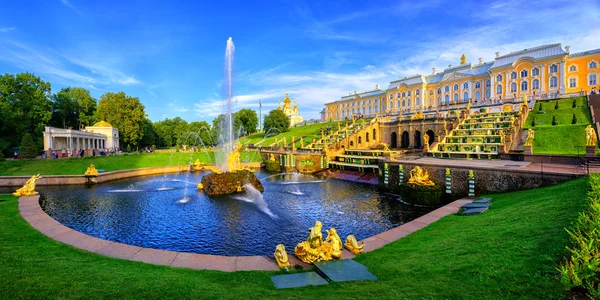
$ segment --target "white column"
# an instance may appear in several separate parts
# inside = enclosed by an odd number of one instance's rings
[[[491,84],[490,88],[491,88],[490,94],[491,98],[494,98],[495,96],[495,90],[496,92],[495,85],[496,87],[495,80],[495,76],[492,74],[490,75],[491,79],[490,77]]]
[[[545,91],[545,78],[544,74],[546,70],[545,69],[545,65],[542,65],[538,67],[541,71],[540,89],[540,94],[543,94]]]
[[[566,65],[564,61],[561,61],[560,64],[560,72],[559,76],[560,82],[559,86],[562,94],[566,92],[565,84],[566,78]]]
[[[509,83],[509,71],[506,71],[505,74],[505,88],[504,97],[505,99],[508,98],[509,92],[510,94]]]
[[[470,82],[469,93],[469,98],[472,99],[473,99],[473,87],[474,81],[472,81]],[[480,86],[481,88],[481,85]]]

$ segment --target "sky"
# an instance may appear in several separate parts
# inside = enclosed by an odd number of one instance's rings
[[[503,54],[545,44],[558,43],[571,46],[571,53],[600,48],[600,0],[563,1],[516,0],[498,1],[267,1],[170,1],[140,0],[136,1],[46,0],[14,1],[2,0],[0,14],[0,74],[30,72],[51,83],[53,94],[65,87],[85,87],[98,99],[105,92],[124,92],[141,100],[150,119],[156,121],[179,116],[188,121],[210,121],[224,110],[224,56],[227,38],[232,37],[235,44],[233,75],[234,107],[258,109],[258,100],[262,101],[262,115],[277,107],[287,91],[292,99],[297,101],[300,113],[306,119],[317,119],[325,104],[355,91],[373,90],[378,83],[385,89],[390,81],[417,74],[429,75],[433,66],[439,70],[458,63],[463,52],[469,62],[476,63],[480,57],[487,61],[493,60],[496,51]]]

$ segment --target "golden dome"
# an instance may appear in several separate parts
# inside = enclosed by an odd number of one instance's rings
[[[101,121],[96,123],[91,127],[113,127],[112,125],[107,122],[103,121]]]

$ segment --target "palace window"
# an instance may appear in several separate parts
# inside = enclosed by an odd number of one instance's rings
[[[539,76],[539,67],[538,69],[537,67],[532,70],[532,75],[535,76]]]
[[[588,68],[591,69],[597,68],[598,63],[596,61],[592,61],[588,64]]]
[[[407,106],[409,106],[410,108],[411,104],[411,100],[408,100],[407,102]]]
[[[593,86],[597,85],[597,74],[593,73],[595,74],[590,74],[588,77],[588,82],[589,84],[587,85]]]
[[[393,99],[393,94],[390,94],[389,97],[391,99]]]
[[[469,97],[468,92],[464,92],[463,99],[464,102],[467,102]]]
[[[498,84],[496,88],[497,89],[496,94],[502,94],[502,85]]]
[[[510,92],[513,93],[517,92],[517,84],[513,82],[512,84],[511,82],[510,88]]]
[[[454,89],[456,92],[459,88],[459,85],[457,84],[454,85]]]
[[[442,99],[439,95],[438,97],[438,105],[441,105],[442,103]]]
[[[407,95],[406,94],[405,92],[402,92],[402,96],[403,98]]]
[[[486,87],[490,87],[491,85],[491,81],[490,80],[486,80]]]
[[[475,95],[475,99],[478,100],[480,100],[481,97],[479,96],[481,95],[480,92],[481,91],[476,91]]]
[[[570,78],[569,79],[569,88],[576,88],[577,86],[577,82],[576,77],[572,77]]]
[[[517,73],[513,71],[510,76],[511,79],[516,79],[517,77]]]
[[[420,90],[418,89],[415,90],[415,95],[420,95]]]
[[[488,89],[486,91],[486,97],[488,100],[491,96],[491,91],[492,90]]]
[[[569,68],[569,72],[576,72],[577,70],[577,66],[575,65],[571,65]]]
[[[448,104],[449,104],[449,95],[446,95],[445,98],[445,103]]]
[[[498,74],[496,78],[497,83],[498,82],[501,82],[502,80],[502,75],[500,74]]]
[[[434,95],[433,94],[433,90],[430,90],[429,93],[430,96]]]
[[[468,89],[468,83],[465,82],[463,86],[464,89]]]
[[[399,99],[397,102],[397,107],[400,107],[401,103]],[[403,103],[402,106],[404,106]]]
[[[398,91],[397,95],[397,99],[399,99],[401,95]]]
[[[550,73],[554,73],[558,72],[558,66],[556,64],[552,64],[550,67]]]
[[[476,82],[475,83],[475,88],[480,88],[481,86],[480,82],[478,81]]]
[[[385,113],[386,109],[386,105],[384,104],[382,104],[382,111],[384,111]]]
[[[420,105],[420,100],[418,96],[415,101],[415,105],[418,106]]]
[[[557,83],[558,81],[556,76],[554,76],[550,78],[550,85],[548,86],[553,87],[557,87],[558,85]]]
[[[441,94],[441,88],[439,88],[438,87],[437,94]]]
[[[390,101],[389,108],[392,109],[394,108],[393,103],[393,101]]]
[[[532,82],[532,89],[534,90],[538,90],[539,88],[539,81],[538,79],[534,79]]]
[[[449,86],[445,86],[445,92],[449,92],[450,89]]]
[[[521,86],[521,91],[527,91],[528,89],[528,82],[526,81],[522,81]]]
[[[459,97],[458,93],[455,93],[454,96],[454,102],[458,102],[459,101]]]
[[[522,78],[524,78],[528,76],[528,71],[525,69],[524,68],[521,72],[521,74],[520,74]]]
[[[408,97],[412,96],[411,95],[411,93],[410,89],[407,93]]]

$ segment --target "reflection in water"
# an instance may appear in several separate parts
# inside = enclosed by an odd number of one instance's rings
[[[271,255],[277,244],[283,243],[288,250],[307,237],[307,230],[317,220],[323,221],[324,229],[335,227],[342,238],[353,233],[359,240],[379,233],[414,219],[426,213],[432,209],[405,205],[397,201],[397,197],[380,194],[375,187],[356,183],[333,180],[320,180],[312,176],[299,174],[280,174],[270,177],[264,173],[256,173],[266,186],[263,195],[246,187],[246,192],[236,195],[212,198],[191,188],[185,189],[189,184],[200,182],[203,174],[173,174],[113,181],[86,188],[81,186],[39,187],[42,208],[56,220],[76,230],[100,238],[144,247],[186,252],[226,255]]]

